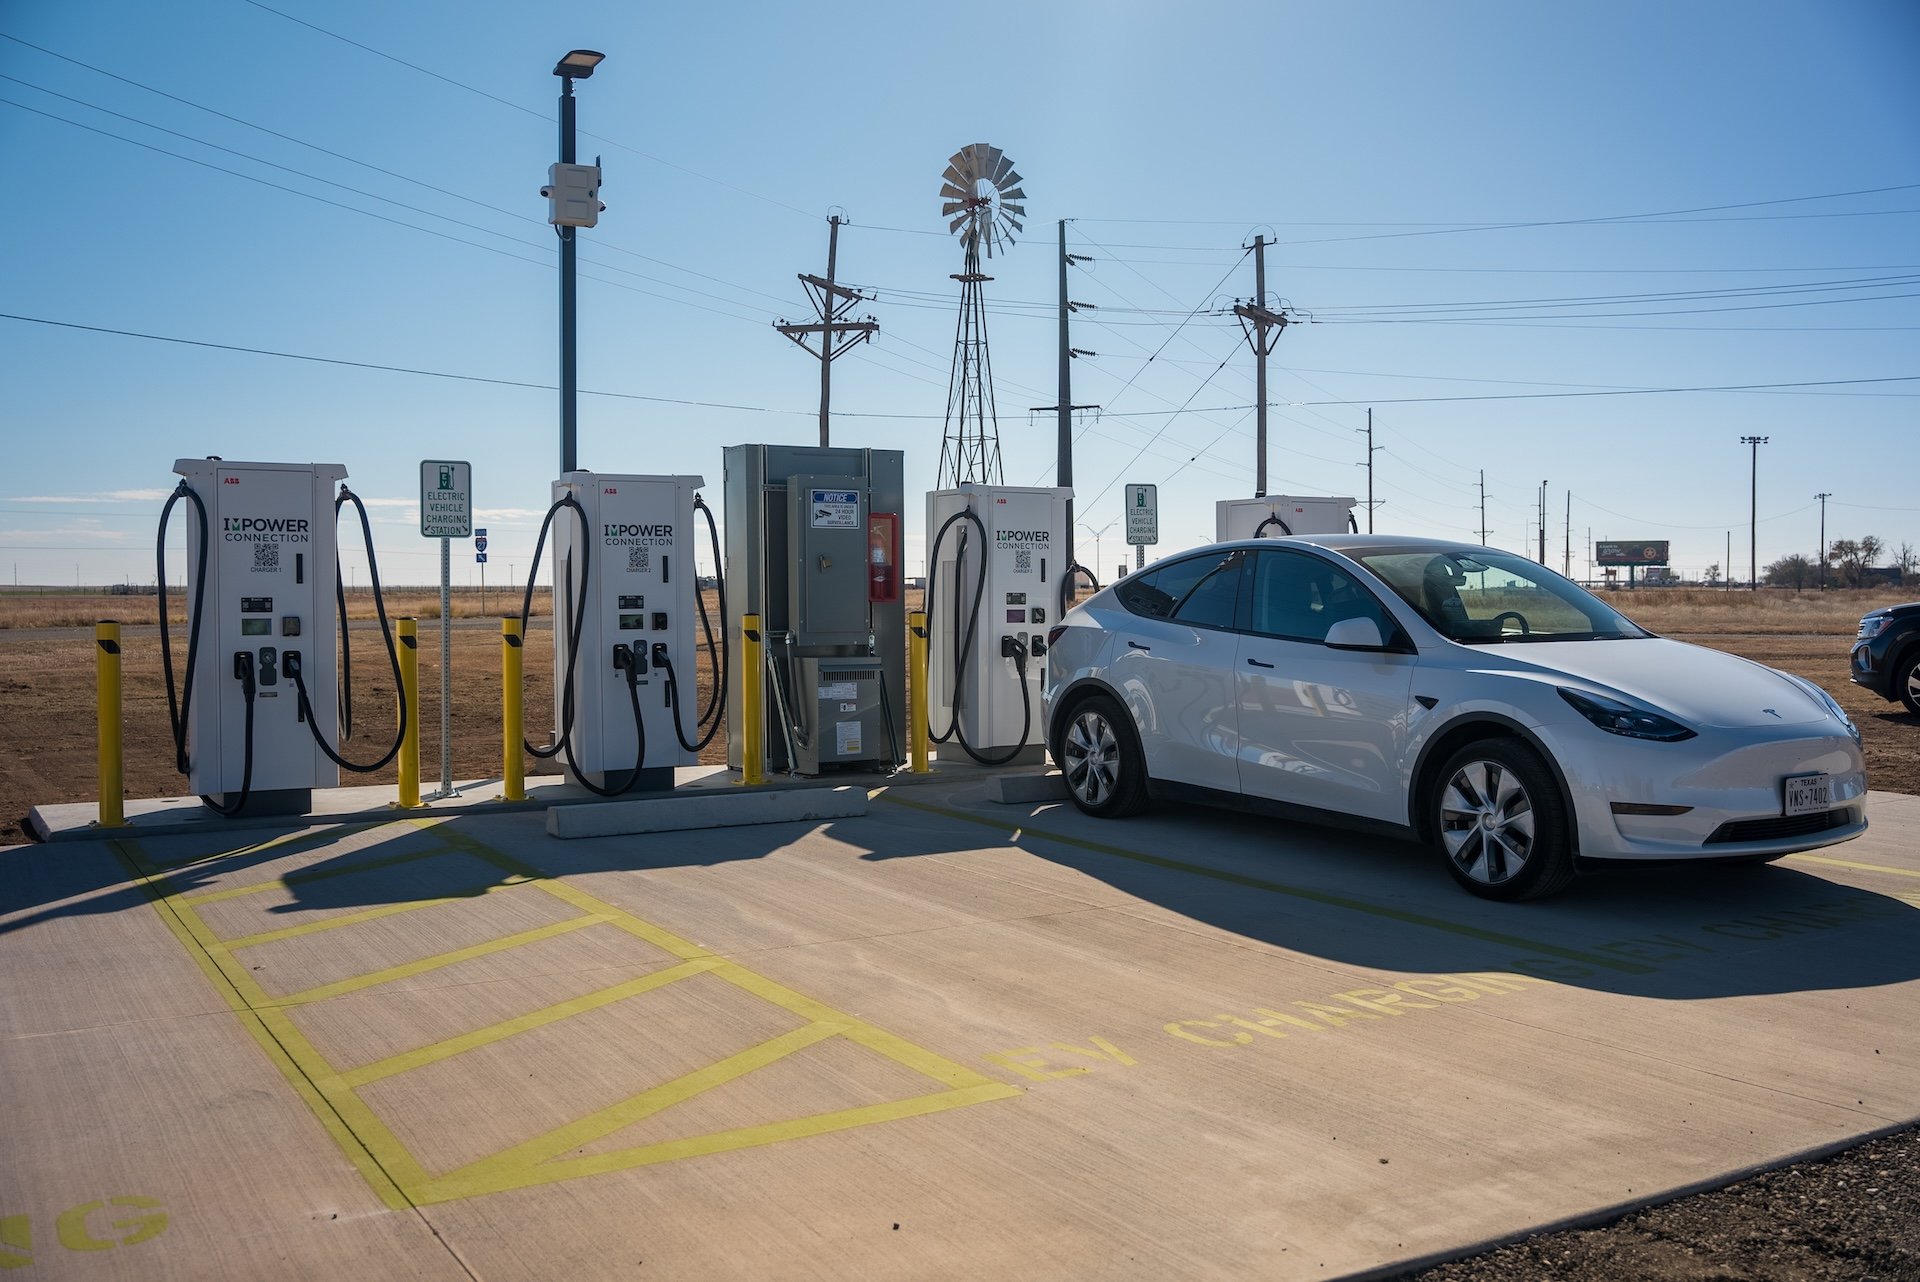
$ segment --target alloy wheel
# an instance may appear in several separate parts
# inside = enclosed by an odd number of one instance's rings
[[[1440,832],[1448,856],[1463,875],[1486,886],[1506,882],[1519,874],[1532,854],[1535,840],[1535,815],[1531,800],[1516,774],[1497,761],[1477,760],[1464,763],[1447,782],[1440,800]]]
[[[1098,807],[1109,799],[1117,787],[1120,767],[1120,746],[1113,727],[1100,712],[1091,709],[1080,712],[1073,719],[1063,740],[1064,771],[1068,785],[1080,803],[1088,807]]]

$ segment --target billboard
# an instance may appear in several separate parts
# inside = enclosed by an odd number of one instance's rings
[[[1595,543],[1595,563],[1601,566],[1666,566],[1669,559],[1669,540],[1636,540],[1632,541],[1600,541]]]

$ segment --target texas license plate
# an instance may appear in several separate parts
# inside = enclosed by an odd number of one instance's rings
[[[1784,779],[1784,814],[1789,817],[1825,811],[1832,806],[1832,781],[1830,776],[1824,774],[1803,775]]]

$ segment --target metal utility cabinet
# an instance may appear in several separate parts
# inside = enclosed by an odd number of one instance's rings
[[[1259,537],[1345,533],[1353,528],[1352,510],[1357,501],[1350,497],[1307,497],[1279,495],[1255,498],[1221,500],[1216,503],[1216,539],[1221,541]]]
[[[903,458],[901,451],[742,444],[724,450],[728,635],[737,639],[742,615],[759,615],[764,641],[764,670],[750,673],[738,662],[730,666],[727,706],[730,767],[742,768],[742,682],[762,681],[767,768],[812,775],[837,766],[886,770],[900,763],[905,742],[905,614],[901,573]]]

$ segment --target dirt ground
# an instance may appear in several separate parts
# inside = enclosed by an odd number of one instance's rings
[[[1629,1278],[1654,1282],[1920,1282],[1920,1128],[1825,1159],[1772,1171],[1720,1190],[1632,1213],[1610,1224],[1541,1236],[1408,1276],[1424,1282],[1598,1282]],[[32,804],[90,800],[95,794],[94,648],[90,627],[73,626],[71,618],[149,618],[152,599],[63,602],[75,615],[0,619],[0,727],[23,749],[0,755],[0,846],[27,840],[21,823]],[[1640,594],[1630,602],[1612,597],[1629,615],[1670,636],[1729,651],[1811,679],[1835,696],[1861,729],[1872,787],[1920,795],[1920,721],[1850,683],[1846,656],[1859,614],[1889,600],[1834,593],[1823,599]],[[499,774],[500,645],[497,623],[456,612],[452,636],[453,699],[449,708],[455,777],[490,777]],[[129,625],[124,638],[127,795],[139,797],[180,794],[185,782],[173,770],[156,628]],[[355,628],[355,737],[348,756],[377,758],[391,737],[393,693],[378,632]],[[437,779],[440,748],[438,623],[426,617],[420,623],[421,768],[427,788]],[[536,733],[552,700],[551,646],[545,620],[536,619],[524,650],[527,726]],[[724,727],[701,759],[724,762]],[[713,677],[702,657],[699,686],[703,705]],[[392,766],[368,778],[392,781]]]

